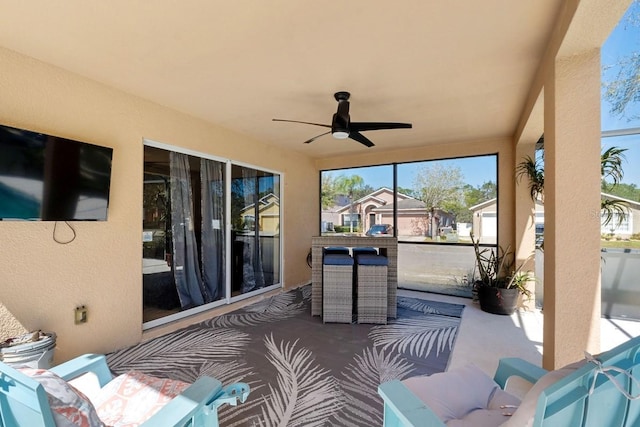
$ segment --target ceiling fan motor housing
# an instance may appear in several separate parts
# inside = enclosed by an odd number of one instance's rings
[[[337,139],[344,139],[348,138],[350,133],[349,128],[350,119],[349,114],[349,102],[348,100],[350,96],[349,92],[337,92],[333,95],[338,102],[338,107],[337,112],[333,115],[331,131],[333,137]]]

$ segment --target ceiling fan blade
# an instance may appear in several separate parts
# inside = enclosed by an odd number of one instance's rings
[[[331,131],[330,131],[323,133],[303,142],[306,144],[310,143],[319,138],[323,136],[331,133]]]
[[[374,145],[375,144],[363,135],[358,132],[351,131],[348,137],[368,147],[373,147]]]
[[[380,122],[350,122],[350,129],[357,132],[362,131],[374,130],[393,129],[408,128],[412,128],[412,124],[408,123],[381,122]]]
[[[271,120],[274,121],[284,122],[297,123],[306,124],[324,127],[331,128],[331,125],[308,122],[292,120],[280,119],[275,119],[275,118]]]

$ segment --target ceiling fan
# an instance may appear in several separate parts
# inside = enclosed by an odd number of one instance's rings
[[[351,122],[349,114],[349,103],[350,93],[345,91],[335,92],[334,97],[338,103],[337,111],[333,116],[331,125],[293,120],[279,119],[272,119],[275,121],[306,124],[330,128],[331,130],[316,136],[303,143],[310,143],[319,138],[330,133],[337,139],[343,139],[350,138],[368,147],[374,146],[374,143],[359,132],[365,131],[376,130],[408,128],[412,128],[412,124],[408,123],[380,122]]]

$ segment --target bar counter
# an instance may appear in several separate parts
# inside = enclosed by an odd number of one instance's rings
[[[322,261],[323,257],[322,253],[322,249],[326,247],[340,246],[349,248],[362,247],[373,247],[378,249],[380,255],[385,255],[388,259],[387,278],[389,286],[397,287],[397,238],[393,237],[376,237],[354,236],[318,236],[312,238],[312,316],[320,316],[322,313]]]

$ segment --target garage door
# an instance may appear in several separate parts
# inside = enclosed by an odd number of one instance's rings
[[[481,231],[481,242],[486,243],[495,243],[497,240],[497,214],[494,212],[486,212],[482,214]]]

